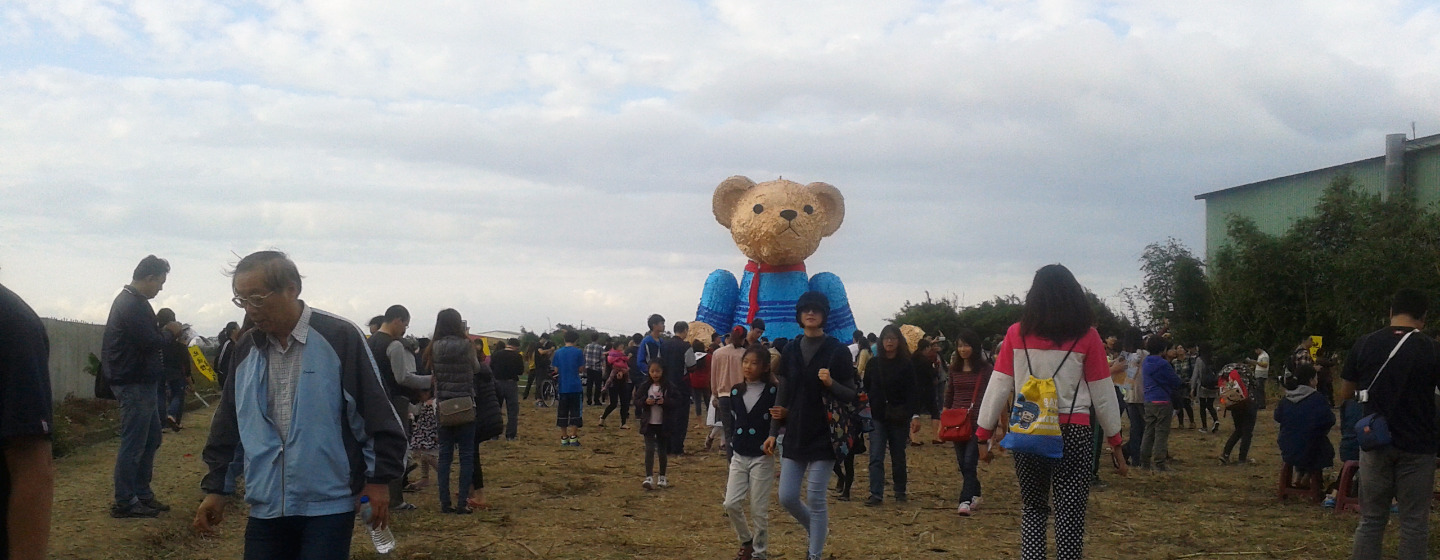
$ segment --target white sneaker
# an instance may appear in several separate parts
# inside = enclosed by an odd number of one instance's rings
[[[971,515],[972,511],[972,504],[969,502],[961,502],[957,509],[957,514],[963,517],[967,517]]]
[[[974,496],[970,502],[970,509],[972,512],[978,510],[981,503],[981,496]]]
[[[642,487],[647,490],[650,490],[654,488],[654,481],[653,477],[647,476],[642,483]]]
[[[658,478],[658,487],[663,488],[668,488],[669,486],[668,481],[665,475],[660,475]]]

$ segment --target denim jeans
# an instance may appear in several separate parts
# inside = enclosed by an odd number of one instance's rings
[[[870,497],[874,499],[883,498],[885,478],[885,468],[884,463],[887,447],[891,460],[894,491],[897,498],[906,495],[908,475],[906,453],[909,440],[909,422],[888,422],[877,420],[873,423],[875,428],[871,433],[871,442],[869,452],[869,468],[868,473]]]
[[[981,496],[981,485],[978,475],[978,444],[976,439],[972,437],[969,442],[955,442],[954,447],[958,464],[963,480],[959,502],[971,502],[973,498]]]
[[[782,459],[778,493],[778,499],[781,505],[805,528],[809,538],[808,558],[820,558],[828,533],[827,489],[835,460],[827,460],[803,462],[790,459]],[[804,502],[799,498],[803,478],[806,489]]]
[[[464,506],[469,496],[470,488],[474,473],[476,455],[475,436],[475,423],[469,422],[460,425],[448,427],[442,426],[438,427],[439,451],[437,472],[439,480],[438,487],[439,498],[442,509],[448,509],[451,505],[449,490],[451,467],[455,452],[458,446],[460,468],[457,501],[458,506]]]
[[[314,517],[289,516],[271,519],[249,518],[245,533],[244,560],[347,560],[350,556],[351,537],[356,524],[354,512]]]
[[[1352,553],[1353,560],[1381,559],[1382,541],[1389,514],[1392,498],[1398,502],[1399,528],[1398,558],[1402,560],[1427,559],[1430,505],[1435,476],[1435,454],[1406,453],[1391,446],[1373,451],[1361,451],[1359,481],[1364,491],[1360,493],[1361,511],[1362,516],[1355,532]]]
[[[111,386],[121,408],[120,445],[117,454],[114,472],[115,502],[123,506],[155,497],[151,487],[155,454],[161,443],[161,419],[159,415],[159,384],[154,382]]]
[[[1127,403],[1126,408],[1126,415],[1130,423],[1130,429],[1129,440],[1124,444],[1126,457],[1132,466],[1139,466],[1140,449],[1145,432],[1144,415],[1144,403]]]
[[[496,380],[496,390],[499,403],[506,410],[505,435],[506,439],[515,439],[518,434],[518,416],[519,412],[518,389],[518,380]]]
[[[167,400],[168,406],[167,415],[175,419],[177,425],[182,418],[188,385],[184,379],[166,381],[168,395]]]
[[[768,528],[768,517],[770,502],[770,494],[775,484],[775,460],[773,456],[761,455],[754,458],[736,454],[730,462],[724,508],[741,544],[752,543],[753,557],[762,559],[767,556]],[[745,514],[745,507],[747,500],[750,507],[750,515],[748,525]],[[754,527],[752,532],[750,524]]]

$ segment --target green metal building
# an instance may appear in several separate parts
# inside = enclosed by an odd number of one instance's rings
[[[1195,199],[1205,201],[1207,260],[1228,242],[1226,223],[1230,216],[1239,215],[1251,218],[1262,232],[1274,235],[1283,234],[1293,221],[1309,214],[1334,178],[1349,173],[1360,188],[1386,196],[1413,196],[1422,204],[1440,203],[1440,134],[1408,140],[1405,134],[1386,135],[1384,155],[1282,177],[1265,180],[1198,195]]]

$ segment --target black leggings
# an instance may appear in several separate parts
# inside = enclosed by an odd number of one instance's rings
[[[472,488],[477,489],[484,489],[484,481],[481,463],[480,444],[482,442],[476,441],[475,444],[475,452],[474,467],[472,479]]]
[[[1202,427],[1207,429],[1210,428],[1210,422],[1219,422],[1219,417],[1215,407],[1215,397],[1200,397],[1200,416]],[[1210,420],[1205,420],[1208,412]]]
[[[847,454],[843,461],[838,461],[835,463],[834,470],[837,480],[836,490],[842,495],[848,497],[854,480],[854,472],[855,454],[853,451]]]
[[[1176,419],[1178,424],[1183,428],[1184,424],[1184,418],[1188,415],[1192,428],[1195,423],[1195,415],[1194,408],[1192,404],[1192,398],[1188,397],[1183,397],[1176,400]]]
[[[659,476],[665,476],[667,469],[667,454],[668,438],[663,425],[652,424],[646,427],[645,442],[645,467],[646,477],[654,475],[654,462],[657,452],[659,459]]]
[[[628,381],[615,381],[610,385],[609,394],[610,401],[602,415],[601,421],[603,422],[609,415],[612,412],[618,408],[620,411],[621,425],[628,424],[629,412],[630,407],[629,400],[629,385]]]
[[[1240,445],[1239,454],[1237,460],[1244,461],[1248,458],[1248,454],[1251,442],[1257,414],[1254,402],[1245,402],[1229,409],[1234,425],[1234,430],[1227,441],[1222,455],[1228,460],[1232,449],[1238,441]]]

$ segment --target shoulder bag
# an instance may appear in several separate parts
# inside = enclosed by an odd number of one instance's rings
[[[941,441],[964,443],[970,441],[973,436],[975,424],[973,409],[979,398],[979,390],[981,385],[980,374],[976,371],[976,380],[971,403],[969,407],[961,409],[961,408],[946,409],[941,412],[941,429],[939,435]]]
[[[1383,414],[1376,412],[1362,417],[1355,425],[1355,431],[1358,443],[1363,451],[1374,451],[1390,445],[1394,442],[1388,426],[1388,422]],[[1405,334],[1390,353],[1385,361],[1376,373],[1371,382],[1362,393],[1361,402],[1369,402],[1368,393],[1400,348],[1413,333],[1417,332],[1413,330]]]

